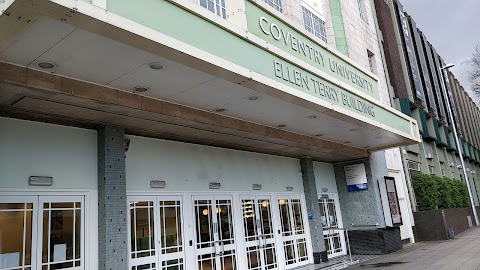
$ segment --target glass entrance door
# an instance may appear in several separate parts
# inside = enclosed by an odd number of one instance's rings
[[[245,249],[247,257],[247,269],[252,270],[278,269],[274,232],[271,209],[271,200],[270,196],[242,196],[241,198],[243,225]]]
[[[320,194],[319,199],[320,212],[322,223],[324,239],[328,257],[331,258],[342,255],[346,254],[345,244],[345,240],[343,231],[337,228],[341,228],[341,216],[339,212],[338,203],[338,197],[334,194]]]
[[[46,197],[40,197],[39,204],[39,212],[41,217],[38,221],[39,232],[38,239],[39,248],[43,251],[37,253],[38,259],[41,260],[42,269],[48,270],[53,269],[84,269],[81,258],[83,258],[83,249],[81,243],[83,243],[84,217],[82,209],[83,199],[81,196],[71,196],[67,197],[57,196],[50,196]]]
[[[37,234],[36,225],[38,211],[37,206],[38,198],[35,196],[0,196],[0,269],[36,269],[36,250],[35,241]]]
[[[281,227],[280,232],[284,255],[284,259],[287,269],[297,267],[308,263],[307,236],[304,224],[304,218],[302,210],[300,196],[279,196],[277,200],[280,217],[280,223]]]
[[[196,257],[199,270],[209,270],[213,269],[222,270],[232,270],[237,269],[236,264],[236,257],[234,231],[234,226],[232,210],[232,196],[216,196],[218,195],[207,196],[193,196],[194,213],[195,215]]]
[[[85,269],[84,256],[84,223],[84,201],[83,196],[0,196],[0,269],[27,269],[32,270],[69,269],[80,270]]]
[[[184,270],[185,257],[183,233],[183,221],[182,200],[182,196],[129,196],[129,216],[130,224],[129,228],[130,242],[130,266],[132,270],[149,269],[174,270]]]

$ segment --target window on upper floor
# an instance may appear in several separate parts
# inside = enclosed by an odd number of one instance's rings
[[[409,171],[410,177],[414,177],[412,176],[416,174],[416,173],[421,172],[421,167],[420,163],[415,161],[407,160],[408,167]]]
[[[225,19],[226,19],[226,11],[225,0],[199,0],[199,4],[203,7],[214,13],[219,16]]]
[[[357,0],[359,11],[360,16],[364,22],[368,24],[368,19],[366,5],[366,0]]]
[[[264,0],[265,2],[280,12],[282,12],[282,1],[280,0]]]
[[[376,65],[375,56],[371,51],[367,50],[367,55],[369,64],[369,68],[372,73],[376,74],[376,69],[377,69]]]
[[[320,0],[303,0],[302,3],[302,8],[303,12],[304,22],[305,29],[314,35],[322,40],[322,41],[327,42],[324,17],[323,16],[323,12],[322,5]]]

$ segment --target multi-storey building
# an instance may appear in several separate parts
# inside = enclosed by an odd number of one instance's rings
[[[475,204],[479,204],[479,174],[480,170],[479,141],[480,131],[478,127],[480,111],[473,101],[451,72],[444,69],[446,63],[429,42],[426,36],[416,26],[414,19],[405,12],[400,1],[394,0],[375,0],[381,39],[392,100],[401,111],[417,120],[419,129],[422,137],[422,142],[417,145],[402,148],[405,170],[410,172],[407,176],[407,183],[413,173],[417,171],[460,180],[464,180],[462,168],[453,133],[454,124],[459,132],[461,148],[466,166]],[[447,114],[448,110],[447,106],[450,106],[454,119],[453,123]],[[415,202],[414,193],[409,184],[412,201]],[[444,88],[448,94],[444,95]]]
[[[289,269],[346,254],[344,231],[349,229],[352,250],[359,253],[386,253],[401,247],[401,239],[411,239],[411,216],[399,147],[421,142],[417,121],[392,107],[379,44],[374,6],[367,0],[270,0],[266,1],[226,0],[136,0],[9,0],[0,2],[0,222],[0,269]]]

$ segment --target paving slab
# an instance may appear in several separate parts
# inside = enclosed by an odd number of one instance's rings
[[[390,254],[381,256],[374,259],[351,266],[345,269],[352,269],[363,270],[367,269],[410,270],[427,270],[431,269],[442,270],[480,270],[480,227],[475,227],[457,235],[454,240],[422,242],[405,246],[403,250]]]

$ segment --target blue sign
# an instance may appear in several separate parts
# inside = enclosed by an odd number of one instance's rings
[[[368,184],[366,183],[361,183],[363,184],[348,185],[348,191],[351,192],[366,190],[368,190]]]

